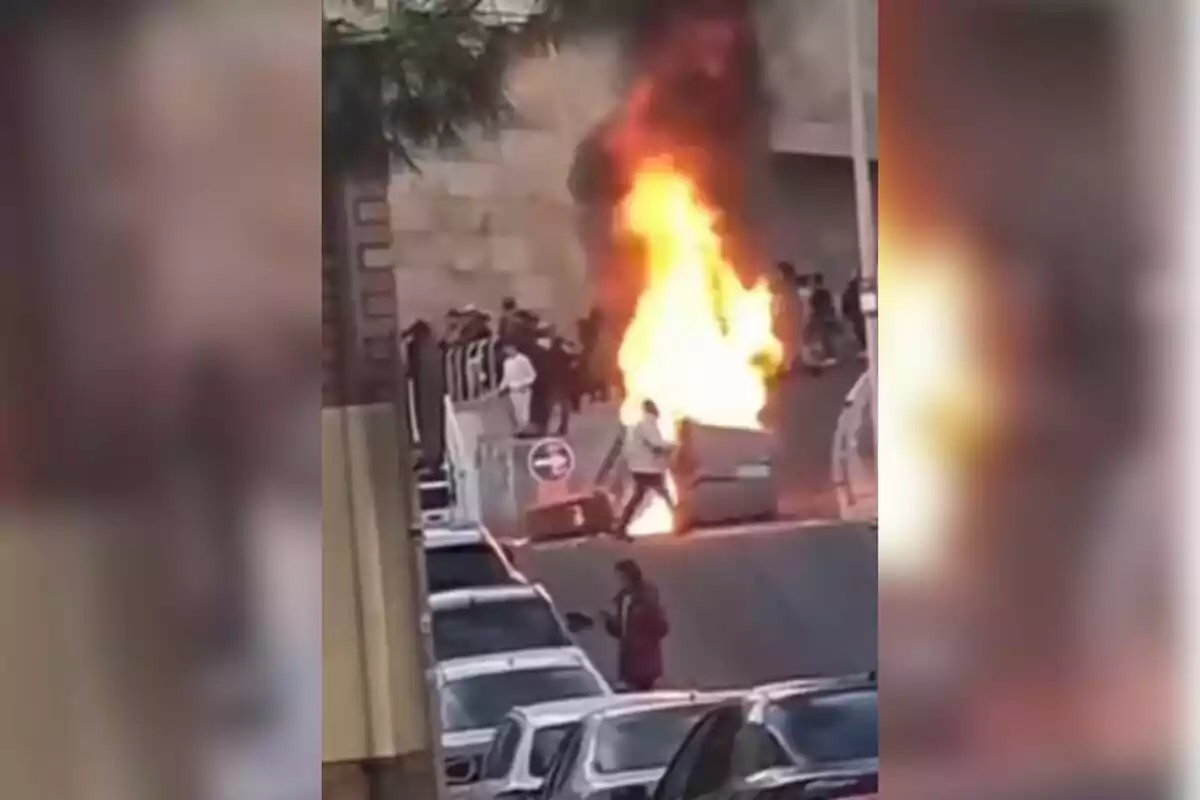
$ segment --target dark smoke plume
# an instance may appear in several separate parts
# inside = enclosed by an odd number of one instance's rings
[[[614,211],[630,186],[633,174],[646,159],[668,154],[693,177],[706,200],[723,212],[731,261],[750,271],[760,260],[754,257],[747,199],[756,161],[765,154],[762,72],[752,4],[749,0],[676,0],[652,5],[627,41],[629,84],[624,100],[579,144],[569,186],[583,213],[582,233],[600,306],[615,330],[624,330],[641,288],[641,263],[635,243],[621,240],[613,231]]]

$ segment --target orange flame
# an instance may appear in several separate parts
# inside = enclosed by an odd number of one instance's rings
[[[678,423],[684,418],[712,426],[760,429],[760,416],[767,402],[767,380],[782,361],[783,349],[774,332],[773,296],[765,278],[747,289],[726,257],[716,227],[720,214],[703,201],[692,179],[665,157],[646,161],[635,173],[632,189],[623,201],[618,224],[643,241],[646,264],[646,283],[618,354],[627,394],[621,408],[621,422],[631,426],[641,417],[641,401],[651,398],[660,409],[663,436],[674,442]],[[656,497],[629,526],[632,536],[671,531],[671,510]]]
[[[985,286],[967,248],[946,239],[915,244],[884,225],[880,229],[879,292],[887,306],[879,315],[879,382],[885,389],[878,394],[877,416],[879,552],[880,570],[911,577],[933,572],[947,555],[949,533],[966,495],[970,459],[983,450],[1000,419],[999,388],[980,349],[980,325],[985,313]]]

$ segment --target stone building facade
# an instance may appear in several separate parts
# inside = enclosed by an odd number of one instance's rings
[[[566,184],[578,144],[618,102],[621,77],[614,43],[591,41],[522,60],[512,71],[508,87],[515,118],[497,131],[473,133],[461,147],[418,157],[420,173],[394,168],[389,189],[398,306],[402,326],[416,319],[440,320],[448,309],[469,304],[495,310],[506,295],[567,328],[592,304],[586,257],[578,235],[579,213]],[[762,11],[760,31],[773,106],[769,174],[758,190],[766,196],[753,199],[764,250],[777,260],[790,260],[804,271],[823,271],[833,287],[840,287],[857,267],[857,241],[850,148],[846,21],[839,0],[780,1]],[[864,4],[862,37],[865,84],[869,101],[874,97],[876,81],[874,1]],[[868,107],[869,147],[874,150],[875,107]]]
[[[397,299],[402,320],[439,320],[448,308],[471,304],[495,310],[507,295],[565,325],[585,312],[588,306],[586,263],[576,232],[576,209],[566,182],[578,142],[617,101],[614,48],[603,42],[593,42],[522,60],[512,71],[508,91],[514,107],[513,119],[497,130],[471,134],[462,146],[417,159],[421,172],[394,169],[388,196],[392,220]]]

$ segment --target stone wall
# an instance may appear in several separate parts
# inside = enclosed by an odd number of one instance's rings
[[[393,231],[397,298],[403,325],[416,318],[440,319],[448,308],[469,303],[496,310],[505,294],[567,326],[586,311],[588,297],[584,255],[576,234],[576,211],[566,183],[577,142],[616,103],[614,49],[606,42],[589,42],[546,55],[527,58],[513,68],[508,91],[515,108],[514,119],[498,131],[473,133],[461,147],[420,158],[420,173],[394,169],[389,194]]]
[[[776,153],[771,160],[772,177],[768,202],[761,204],[766,210],[762,234],[768,250],[776,260],[790,260],[800,272],[822,272],[831,290],[839,291],[858,269],[857,226],[852,162],[850,158]]]
[[[440,320],[447,309],[469,303],[495,310],[507,294],[567,328],[591,305],[585,255],[577,235],[577,213],[566,183],[576,147],[588,132],[618,102],[619,66],[612,42],[592,41],[521,61],[512,71],[508,90],[515,107],[515,120],[497,132],[473,134],[462,147],[420,157],[421,174],[395,168],[389,191],[401,328],[416,318]],[[776,155],[761,191],[767,197],[753,199],[766,252],[775,260],[789,259],[807,271],[824,271],[833,287],[840,287],[857,265],[852,171],[850,166],[844,16],[837,0],[809,0],[804,3],[781,1],[765,7],[761,31],[776,103],[771,139]],[[875,92],[874,2],[863,4],[865,83],[869,95]]]
[[[848,156],[851,152],[850,117],[850,86],[846,4],[843,0],[773,0],[760,5],[759,34],[772,106],[771,147],[776,152]],[[867,133],[867,150],[876,153],[877,129],[876,99],[878,92],[878,0],[858,0],[859,42]]]

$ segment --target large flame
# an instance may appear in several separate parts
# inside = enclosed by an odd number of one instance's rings
[[[946,240],[918,245],[891,234],[884,225],[880,232],[877,430],[877,490],[880,531],[879,554],[881,570],[916,577],[937,569],[947,550],[947,537],[966,496],[970,459],[977,454],[997,420],[997,386],[990,376],[980,346],[985,293],[976,266],[970,262],[969,251]]]
[[[647,160],[635,173],[632,188],[621,204],[619,224],[642,241],[647,279],[619,352],[619,365],[628,391],[621,408],[621,422],[631,426],[641,417],[641,401],[651,398],[660,409],[662,434],[674,442],[681,419],[715,426],[756,429],[761,426],[760,415],[766,405],[768,379],[782,361],[782,346],[774,334],[773,295],[765,278],[747,289],[726,257],[718,229],[719,213],[703,201],[692,179],[667,158]],[[672,516],[667,505],[655,497],[630,524],[631,536],[671,531]]]

